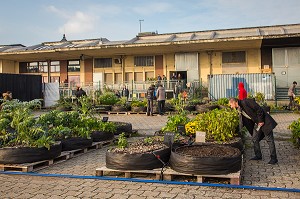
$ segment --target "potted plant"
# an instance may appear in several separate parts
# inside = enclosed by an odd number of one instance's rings
[[[117,135],[122,134],[120,133],[125,133],[126,136],[129,136],[132,132],[132,125],[131,123],[123,122],[115,121],[110,122],[112,123],[116,126],[116,130],[114,134]]]
[[[111,107],[111,111],[116,112],[127,112],[129,109],[129,104],[127,102],[127,98],[125,97],[121,97],[123,98],[120,98],[118,102],[117,102]]]
[[[47,126],[49,128],[48,132],[57,140],[61,140],[62,144],[62,150],[67,151],[85,148],[92,145],[92,140],[90,136],[91,134],[91,127],[89,126],[91,122],[88,116],[80,114],[76,111],[65,112],[57,111],[51,111],[51,112],[41,115],[38,120],[38,124]]]
[[[14,101],[16,102],[9,102],[7,105],[5,101],[2,105],[2,109],[0,112],[1,119],[0,120],[0,163],[7,164],[15,164],[24,163],[35,162],[43,160],[52,159],[60,155],[62,146],[60,142],[56,142],[52,136],[48,134],[46,129],[45,129],[36,122],[36,118],[32,115],[31,110],[31,103],[25,103]]]
[[[198,114],[195,119],[190,122],[186,124],[186,134],[189,135],[195,136],[196,131],[199,131],[207,133],[205,139],[207,143],[219,144],[232,146],[237,148],[243,151],[244,147],[240,132],[237,131],[239,123],[238,115],[236,110],[226,109],[222,109],[220,110],[216,109],[206,113]]]
[[[117,96],[112,92],[104,92],[102,95],[98,96],[97,102],[100,103],[96,105],[96,110],[103,111],[110,111],[112,106],[112,105],[116,104],[119,100]]]
[[[168,120],[166,124],[162,129],[163,132],[173,132],[177,133],[178,131],[178,126],[180,125],[184,125],[188,123],[189,122],[189,118],[188,118],[186,113],[183,111],[176,115],[174,115],[168,116]]]
[[[134,99],[133,100],[131,103],[131,111],[134,112],[146,112],[147,102],[146,100],[142,101]]]
[[[95,121],[92,121],[90,127],[91,125],[92,134],[91,132],[91,137],[93,141],[94,142],[98,142],[102,141],[111,140],[114,138],[114,134],[116,131],[116,127],[115,123],[111,122],[104,122],[93,119]]]
[[[170,148],[166,146],[163,142],[163,137],[158,136],[141,139],[137,141],[129,144],[124,133],[119,136],[117,146],[109,149],[106,154],[106,167],[111,169],[130,170],[146,170],[158,168],[162,168],[163,164],[161,160],[164,162],[168,162],[170,155]]]

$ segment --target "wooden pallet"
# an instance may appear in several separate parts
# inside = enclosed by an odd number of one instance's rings
[[[49,160],[45,160],[31,163],[17,164],[0,164],[0,171],[13,171],[26,172],[30,172],[42,169],[47,167],[67,160],[71,158],[71,157],[69,152],[62,152],[61,155],[53,159]]]
[[[127,112],[128,115],[145,115],[148,113],[146,112]]]
[[[109,112],[106,114],[111,115],[126,115],[129,113],[127,112]]]
[[[187,177],[191,177],[196,178],[197,182],[201,183],[203,182],[205,178],[224,179],[229,179],[230,184],[239,185],[240,185],[241,181],[241,175],[240,171],[233,173],[225,175],[195,175],[177,172],[169,168],[167,168],[163,173],[163,179],[168,181],[172,181],[173,180],[177,177],[182,177],[186,178]],[[151,175],[155,177],[156,180],[159,180],[161,176],[161,169],[145,170],[120,170],[110,169],[105,166],[96,169],[96,176],[110,176],[123,175],[123,177],[128,178],[132,178],[133,176],[140,175],[144,175],[148,177]]]
[[[0,171],[10,171],[29,172],[36,171],[50,166],[56,164],[63,162],[71,158],[76,157],[83,154],[94,150],[99,149],[112,143],[113,143],[113,140],[108,140],[110,141],[94,142],[93,141],[92,146],[83,149],[79,149],[70,151],[63,151],[60,156],[50,160],[45,160],[31,163],[17,164],[0,164]]]

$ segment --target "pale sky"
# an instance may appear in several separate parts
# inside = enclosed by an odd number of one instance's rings
[[[0,44],[15,44],[34,45],[44,42],[61,40],[63,33],[65,33],[68,40],[72,40],[91,39],[104,37],[112,41],[119,40],[129,40],[135,37],[138,33],[140,28],[139,23],[140,19],[144,20],[142,23],[142,32],[148,32],[169,33],[208,30],[262,26],[300,23],[300,0],[172,0],[168,1],[160,0],[1,0],[0,25]]]

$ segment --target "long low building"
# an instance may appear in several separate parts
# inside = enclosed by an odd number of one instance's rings
[[[110,41],[105,38],[68,41],[64,35],[62,41],[46,42],[34,46],[12,45],[0,45],[0,73],[20,73],[41,74],[44,82],[60,82],[79,83],[102,82],[108,84],[116,84],[133,81],[145,81],[150,78],[165,75],[168,80],[174,75],[189,82],[200,79],[204,84],[208,82],[208,75],[221,74],[266,73],[276,73],[276,85],[280,87],[286,87],[294,81],[300,81],[300,24],[291,24],[283,25],[243,28],[188,32],[161,34],[152,32],[146,33],[140,33],[132,39],[123,41]]]

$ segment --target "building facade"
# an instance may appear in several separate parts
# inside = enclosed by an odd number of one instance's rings
[[[165,34],[149,33],[142,33],[130,40],[122,41],[110,41],[106,38],[68,41],[65,37],[60,41],[54,42],[45,42],[34,46],[12,45],[0,45],[0,73],[42,74],[44,82],[65,82],[77,84],[84,83],[100,82],[108,84],[120,84],[133,81],[142,82],[155,77],[165,75],[169,81],[173,75],[188,82],[201,80],[206,85],[209,75],[220,74],[255,73],[275,73],[278,86],[286,87],[293,81],[300,81],[300,57],[300,23],[299,24],[285,25],[258,27],[190,32]]]

